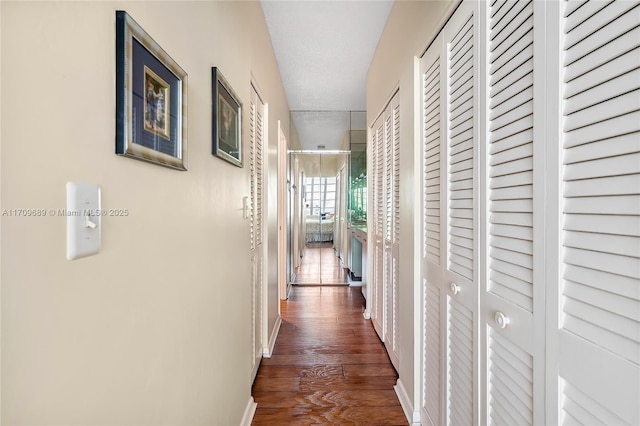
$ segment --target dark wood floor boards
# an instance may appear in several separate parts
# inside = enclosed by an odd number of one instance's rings
[[[272,357],[263,359],[253,387],[253,396],[258,405],[252,425],[406,425],[407,421],[393,388],[397,380],[397,374],[390,362],[383,345],[379,340],[370,322],[362,317],[365,302],[358,287],[315,286],[311,287],[294,287],[288,301],[281,302],[282,323]]]

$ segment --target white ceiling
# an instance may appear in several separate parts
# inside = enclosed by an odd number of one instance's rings
[[[364,111],[366,107],[366,75],[377,44],[394,1],[364,1],[300,0],[294,1],[262,0],[262,5],[290,109],[295,112],[342,111]],[[304,149],[316,149],[319,140],[329,149],[337,149],[344,134],[337,138],[336,130],[326,128],[331,125],[326,121],[321,125],[310,118],[304,118],[301,113],[294,120]],[[344,126],[343,116],[336,115],[336,126]],[[313,141],[305,140],[302,135],[314,134]],[[327,134],[317,134],[325,129]]]

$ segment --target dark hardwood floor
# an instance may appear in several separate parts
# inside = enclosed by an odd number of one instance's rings
[[[253,387],[253,395],[258,405],[252,425],[313,425],[322,424],[345,425],[408,425],[407,421],[393,388],[397,379],[397,375],[370,321],[363,318],[364,305],[365,301],[358,287],[315,286],[311,287],[293,287],[289,300],[281,302],[282,324],[272,357],[263,359]]]

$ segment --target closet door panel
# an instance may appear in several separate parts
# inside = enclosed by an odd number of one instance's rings
[[[445,291],[444,309],[441,318],[444,333],[443,356],[445,362],[445,376],[446,424],[454,425],[478,423],[479,416],[478,367],[478,239],[478,188],[477,183],[478,145],[478,87],[477,72],[478,48],[477,39],[478,23],[477,2],[466,2],[461,4],[443,30],[443,73],[444,135],[442,147],[446,149],[443,164],[443,192],[444,206],[440,216],[446,218],[446,225],[441,229],[444,236],[441,288]]]
[[[385,313],[384,309],[386,297],[384,290],[384,260],[383,247],[384,211],[384,199],[383,201],[384,190],[383,186],[384,180],[384,118],[382,115],[374,124],[372,131],[372,155],[371,180],[373,188],[373,199],[372,220],[373,224],[372,235],[374,245],[372,287],[372,322],[376,331],[384,342],[384,333]]]
[[[560,421],[564,424],[640,424],[640,414],[636,400],[640,394],[640,248],[640,95],[639,51],[640,4],[629,1],[609,2],[569,2],[564,6],[563,131],[562,245],[563,249],[560,301],[559,348]]]
[[[442,414],[443,398],[443,347],[442,343],[444,339],[442,313],[446,312],[444,295],[447,291],[443,283],[443,270],[442,261],[446,258],[444,253],[446,228],[444,229],[445,220],[441,219],[441,213],[445,211],[444,198],[441,193],[443,187],[442,158],[444,151],[441,145],[444,132],[442,121],[445,93],[442,87],[447,70],[442,70],[442,40],[439,36],[421,60],[422,100],[421,176],[422,208],[421,226],[422,234],[421,254],[422,268],[422,333],[421,412],[422,424],[436,426],[443,424]]]

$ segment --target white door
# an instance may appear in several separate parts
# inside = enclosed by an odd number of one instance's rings
[[[251,183],[250,210],[250,254],[252,269],[252,280],[251,284],[252,296],[252,347],[253,351],[252,364],[252,378],[255,378],[263,353],[263,314],[264,248],[263,242],[264,230],[263,224],[264,210],[264,201],[263,184],[264,172],[263,168],[264,160],[263,146],[264,142],[264,104],[252,86],[250,105],[250,135],[249,139],[250,147],[250,162],[249,166]]]
[[[384,216],[383,255],[383,280],[384,306],[385,312],[383,317],[384,339],[385,345],[391,361],[395,368],[399,370],[399,323],[398,318],[399,300],[398,296],[399,276],[399,230],[400,226],[399,215],[399,170],[400,126],[399,103],[399,91],[393,97],[383,116],[384,116],[384,207],[383,212]]]
[[[478,243],[478,186],[477,177],[479,137],[478,133],[477,98],[478,89],[477,64],[478,51],[477,36],[477,3],[464,2],[443,30],[446,58],[446,89],[445,154],[443,182],[446,220],[442,225],[441,234],[445,236],[446,245],[445,260],[443,264],[443,280],[448,289],[442,318],[445,325],[445,340],[446,380],[445,385],[447,425],[466,425],[478,422]]]
[[[441,241],[446,242],[444,235],[441,231],[441,213],[445,211],[446,206],[441,195],[442,186],[441,155],[443,148],[441,144],[444,132],[442,125],[444,91],[442,91],[442,83],[445,71],[441,69],[441,57],[442,45],[441,40],[428,50],[421,60],[422,118],[421,169],[422,209],[422,241],[421,248],[422,270],[422,377],[422,389],[421,412],[422,423],[426,425],[439,426],[443,424],[441,407],[442,403],[443,381],[441,377],[443,369],[442,346],[441,342],[444,335],[441,329],[444,323],[441,318],[441,313],[445,312],[444,299],[447,289],[444,282],[442,261],[446,259],[445,246]]]
[[[384,342],[385,337],[384,332],[386,296],[384,292],[383,281],[384,264],[383,257],[384,202],[383,198],[384,194],[383,182],[384,184],[384,117],[381,115],[374,124],[372,131],[372,151],[371,178],[373,197],[372,221],[373,227],[371,231],[373,241],[372,272],[372,291],[371,316],[372,322],[377,333]]]
[[[618,1],[613,2],[567,2],[562,9],[563,47],[562,94],[563,98],[562,189],[562,226],[560,238],[563,247],[559,296],[560,317],[557,331],[559,360],[559,424],[640,424],[640,270],[640,20],[639,2]]]
[[[485,226],[487,274],[480,291],[482,356],[483,360],[482,382],[487,391],[481,397],[483,422],[494,425],[531,425],[544,423],[545,289],[543,218],[544,164],[538,154],[544,152],[545,143],[543,122],[544,80],[544,62],[535,60],[544,56],[545,25],[544,2],[521,1],[505,5],[498,3],[488,5],[486,57],[488,71],[486,81],[488,103],[486,157],[484,209],[486,213]]]

